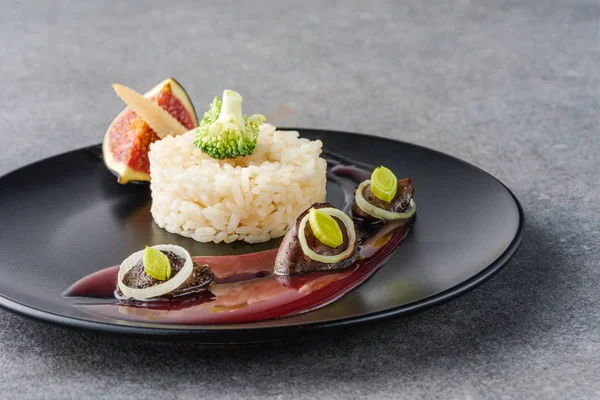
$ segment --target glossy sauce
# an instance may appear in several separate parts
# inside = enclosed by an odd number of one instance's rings
[[[209,265],[215,276],[214,281],[205,289],[199,292],[167,300],[155,300],[144,302],[114,299],[119,265],[104,269],[80,279],[65,292],[65,296],[73,298],[77,306],[92,313],[115,319],[170,324],[227,324],[259,321],[290,316],[310,311],[333,302],[363,283],[379,269],[396,251],[410,230],[413,219],[407,221],[372,224],[356,223],[361,256],[357,262],[347,269],[330,272],[317,272],[300,275],[282,276],[273,274],[273,265],[278,249],[231,256],[206,256],[192,257],[195,262]],[[344,211],[349,212],[352,202],[353,193],[357,183],[370,177],[368,170],[353,166],[344,165],[339,161],[329,160],[328,179],[341,187],[345,195]]]

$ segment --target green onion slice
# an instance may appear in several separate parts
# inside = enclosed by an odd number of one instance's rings
[[[333,217],[319,209],[313,208],[309,210],[309,223],[313,233],[320,242],[331,248],[335,248],[339,246],[343,243],[343,234],[337,222]]]
[[[334,263],[345,259],[353,255],[356,243],[356,233],[354,223],[350,217],[340,210],[333,208],[320,208],[319,211],[327,214],[332,217],[336,217],[343,223],[346,228],[348,236],[348,248],[338,255],[327,256],[318,254],[310,248],[307,242],[305,232],[306,224],[309,223],[310,213],[304,216],[300,222],[298,229],[298,239],[302,250],[305,255],[311,259],[319,262],[328,263]]]
[[[157,280],[164,281],[169,279],[171,275],[171,267],[170,262],[167,256],[161,251],[152,247],[146,246],[143,255],[142,260],[145,272],[150,276]]]
[[[374,169],[371,178],[371,189],[374,195],[379,199],[388,203],[392,201],[397,191],[397,179],[393,172],[385,167],[381,166]]]

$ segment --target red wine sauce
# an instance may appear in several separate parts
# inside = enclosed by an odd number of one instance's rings
[[[232,256],[206,256],[192,257],[195,262],[209,265],[215,276],[214,281],[205,289],[199,292],[166,300],[156,300],[141,302],[115,299],[115,291],[119,266],[104,269],[80,279],[65,292],[65,296],[74,298],[76,305],[88,312],[115,319],[166,324],[224,324],[252,322],[290,316],[310,311],[328,304],[340,298],[364,282],[388,260],[399,247],[410,229],[413,219],[402,222],[379,223],[374,225],[359,223],[359,243],[361,250],[359,260],[348,269],[329,272],[317,272],[300,275],[280,276],[273,274],[273,265],[278,249]],[[344,192],[352,190],[357,186],[345,180],[360,181],[364,179],[366,171],[360,168],[334,164],[328,175],[335,175],[334,183],[339,184]],[[347,195],[345,209],[349,208]]]

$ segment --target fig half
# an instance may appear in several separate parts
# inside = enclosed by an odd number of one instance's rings
[[[119,183],[150,181],[148,153],[150,144],[160,138],[140,116],[127,106],[112,122],[104,135],[103,146],[103,158],[108,169],[117,175]],[[190,130],[198,126],[198,119],[194,108],[187,94],[181,85],[174,78],[168,78],[143,95],[157,104],[175,118],[186,128]]]

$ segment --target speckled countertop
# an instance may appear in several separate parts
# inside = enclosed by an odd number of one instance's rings
[[[0,13],[0,142],[0,174],[50,155],[99,142],[108,123],[122,107],[108,84],[118,80],[142,91],[170,74],[183,82],[197,105],[205,104],[224,87],[234,87],[276,124],[356,131],[406,140],[447,152],[485,169],[507,184],[521,200],[528,221],[522,248],[512,262],[495,278],[459,299],[414,316],[308,340],[233,348],[135,341],[75,332],[41,324],[0,310],[0,398],[101,399],[160,398],[266,398],[289,399],[416,398],[497,399],[600,398],[600,82],[600,4],[597,0],[557,1],[342,1],[181,2],[40,1],[4,1]]]

